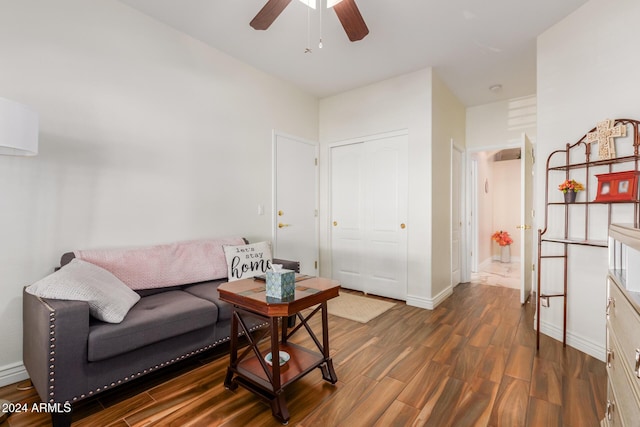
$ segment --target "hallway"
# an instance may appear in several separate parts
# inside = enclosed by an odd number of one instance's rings
[[[514,289],[520,289],[521,284],[520,279],[520,263],[518,262],[503,263],[499,261],[493,261],[488,265],[484,266],[479,272],[473,272],[471,275],[471,283],[483,284],[493,286],[499,286]]]

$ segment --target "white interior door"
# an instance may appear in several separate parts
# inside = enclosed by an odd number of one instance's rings
[[[406,301],[407,287],[407,208],[408,191],[407,155],[408,146],[406,134],[366,142],[367,172],[366,210],[365,208],[366,243],[364,255],[366,276],[365,292]]]
[[[463,222],[461,204],[462,160],[462,151],[455,146],[452,140],[451,145],[451,251],[451,287],[455,286],[461,282],[461,262],[462,258],[461,245],[462,240],[461,235]]]
[[[331,219],[332,277],[340,282],[343,287],[392,298],[405,300],[407,291],[407,226],[408,186],[407,163],[408,137],[406,133],[394,133],[331,147]]]
[[[318,269],[318,220],[317,203],[318,199],[317,156],[318,149],[317,144],[292,137],[276,133],[274,137],[274,213],[273,217],[274,257],[300,261],[300,273],[316,276]]]
[[[522,134],[521,158],[521,225],[520,223],[521,236],[521,303],[524,304],[531,294],[532,287],[533,247],[533,231],[531,225],[533,221],[533,175],[535,158],[533,145],[525,133]]]
[[[364,188],[363,184],[365,159],[364,152],[364,142],[331,147],[331,170],[330,175],[332,220],[331,229],[331,242],[332,278],[338,281],[343,287],[364,292],[362,273],[362,260],[364,224],[364,205],[362,195]]]

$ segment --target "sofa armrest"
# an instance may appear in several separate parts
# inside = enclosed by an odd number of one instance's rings
[[[300,270],[300,262],[298,261],[294,261],[274,258],[272,261],[273,264],[280,264],[282,265],[284,269],[292,270],[299,274]]]
[[[68,402],[78,393],[87,389],[87,346],[89,330],[89,307],[87,302],[79,301],[44,299],[23,291],[23,355],[24,363],[32,382],[43,402]]]

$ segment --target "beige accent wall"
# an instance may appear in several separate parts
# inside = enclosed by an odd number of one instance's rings
[[[432,129],[432,149],[433,153],[432,172],[432,255],[432,299],[450,293],[451,277],[451,155],[451,143],[453,142],[461,148],[465,148],[465,108],[462,104],[442,81],[438,75],[434,73],[432,81],[433,122]]]

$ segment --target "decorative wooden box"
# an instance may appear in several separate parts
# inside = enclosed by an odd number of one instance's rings
[[[595,201],[598,202],[623,201],[634,201],[638,199],[638,171],[624,171],[605,174],[600,174],[596,175],[598,182],[598,189]]]

